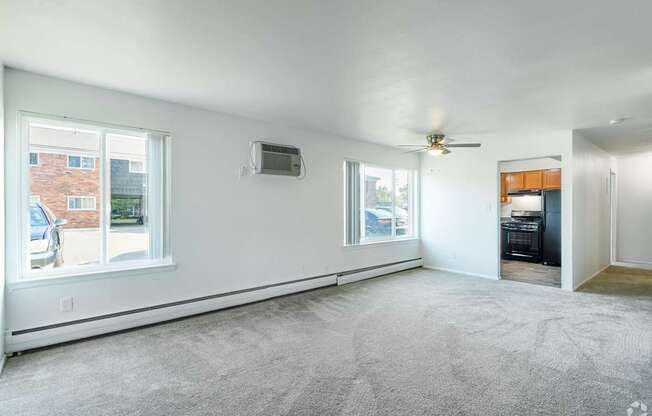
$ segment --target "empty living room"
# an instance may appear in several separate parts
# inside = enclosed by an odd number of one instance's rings
[[[0,0],[0,416],[325,415],[648,415],[652,407],[652,2],[641,0],[514,1],[340,0]]]

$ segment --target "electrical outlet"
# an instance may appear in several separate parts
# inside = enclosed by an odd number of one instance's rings
[[[73,297],[63,297],[61,298],[60,299],[60,312],[70,312],[72,311],[74,306]]]

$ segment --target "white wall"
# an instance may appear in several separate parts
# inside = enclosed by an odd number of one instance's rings
[[[5,204],[4,181],[4,87],[4,67],[2,61],[0,61],[0,236],[3,236],[0,239],[0,373],[2,370],[5,358],[4,354],[5,350],[4,343],[5,339],[4,335],[5,325],[5,260],[4,239],[5,231],[4,208]]]
[[[571,188],[571,131],[550,131],[539,133],[523,134],[503,132],[494,136],[478,137],[483,141],[481,149],[460,149],[447,156],[439,157],[423,155],[421,163],[422,181],[422,250],[425,264],[430,267],[448,269],[498,279],[500,255],[499,201],[500,189],[499,162],[501,161],[562,155],[562,242],[571,241],[571,201],[569,197]],[[572,291],[572,245],[562,243],[562,288]]]
[[[8,232],[16,232],[17,164],[16,115],[19,110],[170,131],[172,136],[172,249],[178,268],[170,272],[64,283],[32,287],[15,287],[17,246],[7,245],[8,272],[7,313],[8,330],[17,330],[175,301],[420,257],[419,241],[410,241],[343,249],[343,158],[354,158],[381,165],[419,169],[418,156],[403,154],[400,150],[202,110],[8,69],[5,74],[7,153],[7,204]],[[307,164],[308,176],[303,182],[293,178],[265,176],[238,178],[239,167],[247,163],[249,140],[264,139],[301,146]],[[74,312],[59,313],[59,299],[63,296],[74,296]]]
[[[616,242],[616,260],[620,262],[637,263],[652,265],[652,153],[617,157],[617,206],[616,227],[617,231]]]
[[[500,165],[500,172],[514,172],[549,169],[561,168],[561,161],[557,159],[549,157],[541,158],[518,160],[502,162]]]
[[[610,264],[610,233],[609,210],[609,178],[610,172],[614,167],[614,160],[612,156],[596,146],[578,132],[573,132],[573,264],[574,288],[578,287]]]

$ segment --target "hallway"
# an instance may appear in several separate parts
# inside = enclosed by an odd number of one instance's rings
[[[603,272],[580,287],[577,291],[581,292],[638,298],[648,301],[652,298],[652,270],[648,270],[615,266],[610,266]]]

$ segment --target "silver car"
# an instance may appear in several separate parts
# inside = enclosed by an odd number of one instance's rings
[[[31,269],[50,267],[48,266],[58,267],[63,264],[63,232],[61,227],[68,222],[64,219],[57,219],[46,206],[38,202],[30,204],[30,247]]]

